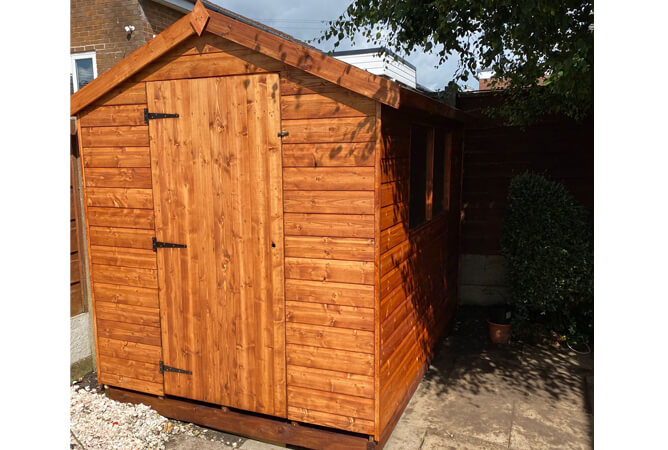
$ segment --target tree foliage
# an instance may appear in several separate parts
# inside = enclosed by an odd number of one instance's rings
[[[358,33],[374,45],[384,46],[396,52],[409,54],[419,48],[439,55],[439,66],[452,56],[459,59],[455,77],[456,81],[465,81],[482,69],[491,68],[505,89],[506,101],[496,112],[513,124],[526,124],[545,114],[562,114],[579,120],[593,111],[593,72],[594,68],[593,1],[586,0],[355,0],[337,20],[330,22],[318,41],[335,39],[335,48],[346,38],[354,39]]]

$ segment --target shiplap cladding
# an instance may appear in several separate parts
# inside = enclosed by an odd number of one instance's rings
[[[379,426],[382,433],[391,431],[412,394],[426,368],[426,363],[432,355],[433,348],[456,304],[457,256],[457,237],[459,230],[459,188],[461,181],[458,168],[461,163],[461,147],[455,127],[450,123],[383,107],[381,132],[382,150],[381,158],[380,261],[380,372],[380,421]],[[448,151],[446,181],[450,188],[450,209],[440,213],[435,211],[431,220],[409,231],[409,176],[411,127],[413,123],[439,128],[453,135],[447,142],[451,149],[434,148],[433,152]]]
[[[163,394],[163,380],[158,368],[161,355],[160,326],[158,302],[156,259],[151,240],[154,235],[154,223],[148,128],[143,122],[143,110],[146,106],[145,84],[141,82],[125,84],[107,94],[79,115],[82,153],[84,196],[89,244],[89,251],[98,361],[98,378],[100,383],[161,395]]]
[[[288,405],[288,418],[370,434],[374,433],[374,176],[376,129],[376,102],[300,71],[287,71],[281,74],[282,130],[289,133],[283,140],[283,162],[286,293],[286,342]]]

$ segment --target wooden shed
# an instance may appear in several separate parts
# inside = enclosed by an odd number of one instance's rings
[[[462,150],[461,113],[416,91],[337,60],[283,34],[225,10],[196,4],[194,10],[71,97],[71,114],[77,116],[96,340],[98,379],[117,400],[148,403],[167,416],[254,437],[314,448],[367,448],[384,445],[427,367],[435,342],[449,324],[457,301]]]

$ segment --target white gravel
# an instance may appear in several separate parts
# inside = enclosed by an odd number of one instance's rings
[[[139,449],[164,449],[167,441],[176,435],[183,434],[194,436],[199,435],[207,431],[193,425],[167,419],[145,405],[137,405],[113,401],[90,387],[81,388],[75,384],[71,388],[71,408],[70,412],[71,426],[71,448],[91,450],[100,449],[130,450]]]

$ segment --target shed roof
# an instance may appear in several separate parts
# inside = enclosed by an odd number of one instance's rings
[[[193,10],[147,43],[123,59],[114,66],[71,96],[70,114],[74,115],[109,91],[194,34],[201,35],[205,30],[316,76],[394,108],[407,107],[457,120],[464,120],[466,114],[452,107],[383,77],[378,76],[336,59],[309,45],[279,31],[207,2],[205,6],[201,1],[197,0]]]

